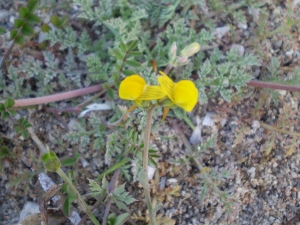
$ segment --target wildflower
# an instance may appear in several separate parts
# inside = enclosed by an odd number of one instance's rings
[[[143,100],[155,100],[163,98],[166,95],[160,86],[153,86],[147,85],[145,81],[141,76],[135,74],[125,78],[121,83],[119,89],[119,96],[121,99],[130,100],[136,101],[138,103],[142,101]]]
[[[192,111],[198,100],[198,91],[195,85],[192,81],[188,80],[182,80],[177,83],[174,83],[166,74],[161,71],[159,72],[162,76],[158,77],[158,81],[162,88],[165,92],[168,97],[172,102],[174,104],[182,108],[186,111],[188,112]]]

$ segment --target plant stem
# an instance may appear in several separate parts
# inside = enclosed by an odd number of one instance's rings
[[[149,183],[148,178],[148,161],[149,149],[150,137],[152,122],[152,116],[154,109],[155,111],[156,106],[152,106],[147,112],[147,118],[144,136],[144,144],[143,161],[144,179],[144,191],[147,207],[148,208],[151,225],[155,225],[157,224],[156,221],[155,216],[153,212],[152,204],[151,200]]]
[[[36,105],[49,103],[52,102],[61,101],[67,99],[81,96],[104,90],[103,89],[102,85],[95,85],[88,87],[84,88],[66,92],[41,97],[15,100],[15,105],[11,108],[13,109],[16,107],[24,107]],[[300,92],[300,87],[296,86],[287,85],[268,82],[265,82],[256,80],[252,80],[247,83],[247,86],[250,86],[262,88],[268,88],[278,90],[282,90]],[[164,72],[167,73],[170,71],[171,67],[169,66],[168,65]],[[86,104],[88,102],[84,102],[84,104],[83,103],[79,105],[81,107]],[[4,103],[6,101],[0,101],[0,103]],[[95,99],[93,98],[99,95],[97,95],[91,99]],[[110,84],[109,87],[111,87]],[[103,94],[102,91],[101,94]],[[71,109],[66,110],[67,111]],[[65,110],[60,110],[63,111]]]
[[[61,93],[45,96],[41,97],[24,99],[16,100],[15,101],[14,107],[18,107],[36,105],[42,104],[59,101],[67,99],[81,96],[92,93],[97,92],[103,90],[102,85],[95,85],[93,86],[92,86],[75,90]],[[4,101],[0,101],[0,103],[4,103]]]
[[[248,82],[247,81],[247,86],[257,87],[262,88],[266,88],[278,90],[282,90],[291,91],[300,92],[300,87],[296,86],[294,86],[282,84],[267,82],[260,81],[256,80],[252,80]]]
[[[85,202],[82,198],[82,197],[76,188],[73,184],[72,182],[68,177],[63,171],[60,167],[56,172],[68,185],[73,193],[75,193],[78,201],[78,203],[82,209],[89,217],[93,222],[96,225],[100,225],[99,221],[96,218],[93,214],[89,207],[87,206]]]
[[[269,130],[282,133],[294,136],[296,136],[300,137],[300,133],[288,131],[283,129],[281,129],[275,126],[270,125],[260,121],[260,125],[264,128]]]

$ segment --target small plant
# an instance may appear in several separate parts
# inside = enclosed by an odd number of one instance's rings
[[[15,110],[11,110],[11,109],[15,103],[13,99],[9,98],[5,101],[4,105],[3,103],[0,103],[0,112],[3,119],[8,118],[9,116],[13,116],[17,113],[16,112]]]

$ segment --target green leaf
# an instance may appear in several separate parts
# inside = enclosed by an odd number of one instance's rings
[[[67,197],[63,205],[63,213],[68,216],[70,211],[71,202],[70,202],[68,197]]]
[[[5,107],[4,104],[0,103],[0,112],[3,111],[5,111]]]
[[[40,0],[29,0],[27,4],[27,8],[30,10],[30,14],[31,13],[37,8],[39,1]]]
[[[0,28],[0,35],[6,34],[6,32],[5,27],[4,29],[1,25]]]
[[[135,74],[136,74],[136,72],[131,70],[123,70],[122,72],[125,76],[129,76]]]
[[[103,177],[102,182],[101,188],[99,185],[96,181],[89,179],[88,178],[89,182],[89,186],[90,186],[89,188],[91,191],[90,195],[94,197],[98,196],[99,195],[105,194],[106,192],[106,188],[108,184],[108,183],[105,178],[106,177]]]
[[[24,45],[24,36],[22,35],[17,36],[14,40],[15,42],[15,43],[20,45]]]
[[[121,65],[117,64],[115,64],[115,67],[117,71],[120,71],[121,69]]]
[[[27,130],[23,130],[20,132],[21,134],[24,138],[25,139],[29,138],[28,137],[28,133]]]
[[[48,33],[51,29],[51,27],[47,24],[43,24],[41,28],[42,31]]]
[[[5,111],[3,112],[2,113],[2,118],[5,119],[9,117],[10,116],[9,112]]]
[[[18,33],[18,30],[16,29],[12,29],[10,32],[10,37],[12,40],[15,39]]]
[[[62,16],[62,18],[60,20],[60,27],[63,27],[67,22],[68,17],[66,16]]]
[[[114,95],[115,92],[114,91],[111,87],[110,90],[109,88],[107,92],[109,97],[113,99],[114,99],[115,96]]]
[[[122,225],[124,222],[125,224],[125,222],[130,215],[129,213],[125,213],[120,215],[119,215],[115,221],[116,222],[112,225]]]
[[[121,61],[124,59],[124,55],[122,54],[123,53],[118,50],[114,50],[113,52],[114,52],[117,59]]]
[[[126,53],[127,52],[127,48],[125,44],[123,43],[121,43],[120,46],[121,51],[124,53]]]
[[[52,24],[58,27],[60,26],[60,20],[58,16],[56,15],[52,15],[50,20]]]
[[[68,192],[69,203],[70,202],[71,203],[76,200],[76,194],[75,194],[72,192]]]
[[[143,52],[138,51],[130,51],[128,54],[129,58],[130,56],[137,57],[144,55],[141,53]]]
[[[21,8],[20,6],[19,13],[20,18],[26,18],[27,17],[29,13],[29,9],[26,7],[22,6]]]
[[[24,19],[15,19],[14,23],[14,27],[18,29],[19,28],[23,25],[24,21]]]
[[[5,101],[4,107],[7,109],[12,107],[15,103],[15,101],[13,99],[9,98]]]
[[[126,64],[132,67],[140,67],[141,65],[138,61],[132,60],[128,60],[127,59]]]
[[[154,162],[156,161],[151,158],[149,158],[150,163],[152,163],[156,168],[157,164],[158,163]]]
[[[76,164],[76,159],[74,158],[65,158],[67,159],[63,160],[62,165],[65,166],[72,166]]]
[[[138,44],[138,40],[135,40],[131,42],[132,43],[127,44],[127,47],[130,52],[132,50],[135,49]]]
[[[39,23],[40,21],[40,19],[37,15],[33,14],[29,14],[27,18],[27,22],[33,24]]]
[[[26,36],[30,36],[34,34],[34,31],[31,25],[27,23],[25,23],[22,28],[21,31],[22,34]]]

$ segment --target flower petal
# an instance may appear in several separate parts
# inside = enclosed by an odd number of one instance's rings
[[[130,100],[134,100],[141,96],[146,86],[147,86],[145,80],[140,76],[135,74],[125,78],[121,83],[119,89],[119,96],[121,99]]]
[[[141,95],[137,100],[155,100],[160,99],[164,97],[165,97],[166,94],[165,93],[161,87],[162,86],[147,86],[143,93]]]
[[[175,84],[166,74],[161,71],[158,72],[163,76],[159,76],[158,78],[158,81],[162,88],[166,93],[167,96],[173,101],[174,101],[174,90]]]
[[[174,91],[174,103],[188,112],[192,111],[192,110],[198,101],[198,91],[193,82],[189,80],[181,80],[183,81],[179,81],[175,86]]]

